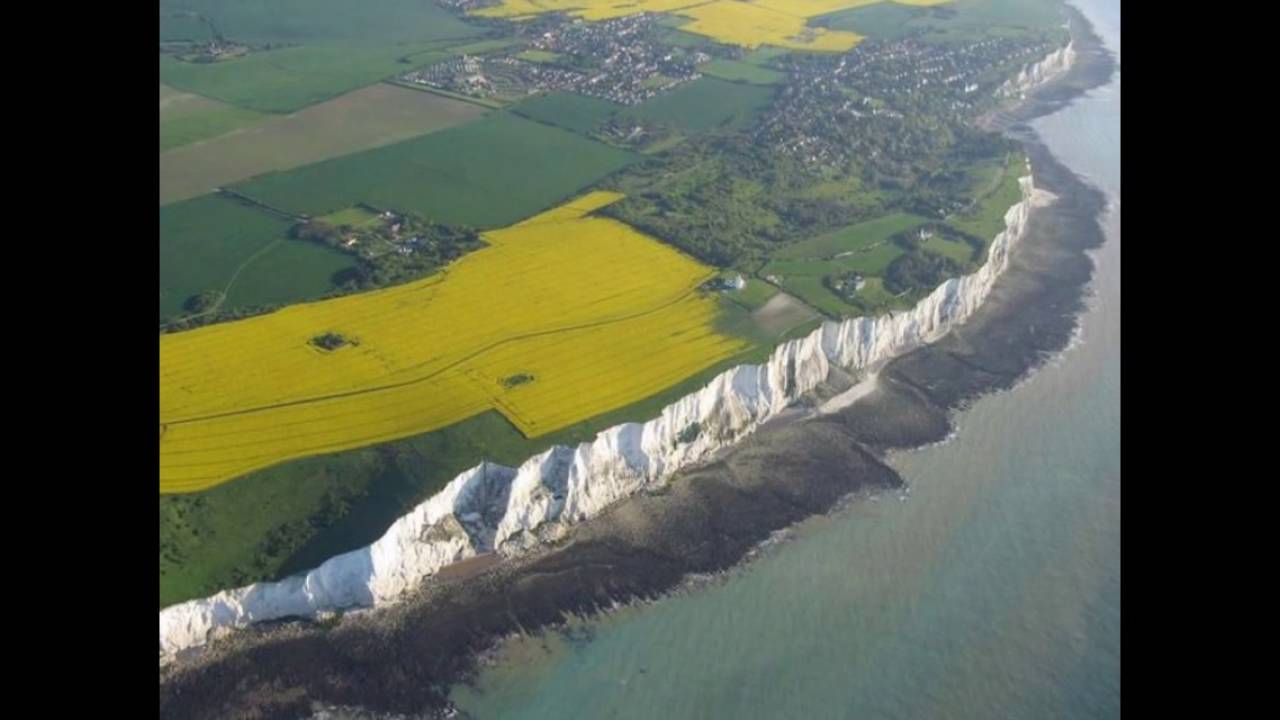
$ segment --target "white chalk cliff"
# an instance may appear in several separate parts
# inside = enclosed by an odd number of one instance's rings
[[[160,612],[160,646],[162,658],[206,642],[213,630],[290,617],[312,617],[327,611],[373,607],[389,603],[448,565],[490,550],[512,556],[531,546],[561,537],[572,527],[621,499],[662,486],[676,473],[737,442],[807,394],[826,378],[832,364],[851,370],[868,368],[935,339],[978,309],[1009,260],[1009,250],[1023,235],[1031,207],[1049,200],[1028,175],[1020,178],[1024,199],[1006,212],[1006,228],[990,245],[986,262],[974,274],[946,281],[910,311],[887,316],[827,322],[809,335],[780,345],[765,364],[740,366],[722,373],[702,389],[671,404],[653,421],[616,425],[577,447],[555,446],[513,469],[486,462],[459,475],[443,490],[395,522],[378,542],[333,558],[308,573],[278,582],[260,583],[168,607]]]
[[[204,644],[213,634],[264,621],[387,605],[449,565],[487,551],[512,556],[533,546],[563,537],[573,525],[592,517],[619,500],[662,486],[678,471],[689,468],[738,441],[809,393],[826,378],[832,364],[853,371],[871,368],[924,343],[932,342],[972,314],[983,303],[996,279],[1008,265],[1010,249],[1023,237],[1031,208],[1049,202],[1053,196],[1035,188],[1030,174],[1020,178],[1024,198],[1005,213],[1006,228],[990,244],[986,261],[975,273],[946,281],[907,313],[826,323],[807,336],[780,345],[765,364],[740,366],[722,373],[702,389],[667,406],[655,420],[613,426],[577,447],[555,446],[512,469],[487,462],[458,475],[443,490],[396,521],[381,538],[369,546],[331,558],[313,571],[278,582],[259,583],[171,606],[160,611],[160,651],[162,663],[183,650]],[[1069,45],[1026,68],[1006,87],[1016,94],[1061,75],[1074,60],[1076,51]]]
[[[1018,75],[1004,83],[997,91],[997,97],[1025,98],[1027,92],[1036,87],[1056,79],[1068,71],[1077,56],[1073,41],[1036,62],[1027,64]]]

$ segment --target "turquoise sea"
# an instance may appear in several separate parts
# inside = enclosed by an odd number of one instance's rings
[[[1112,718],[1120,715],[1120,435],[1119,74],[1111,83],[1033,125],[1056,156],[1108,195],[1107,242],[1097,253],[1092,295],[1077,343],[1012,391],[984,398],[958,416],[958,434],[944,444],[896,455],[890,459],[910,485],[906,498],[887,495],[805,523],[735,572],[692,591],[582,624],[570,635],[552,633],[509,643],[473,687],[455,688],[456,705],[477,719],[656,718],[672,720],[691,718]],[[1111,49],[1119,55],[1119,0],[1077,1]]]

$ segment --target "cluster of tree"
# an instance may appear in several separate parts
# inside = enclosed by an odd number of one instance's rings
[[[349,344],[358,344],[339,333],[327,332],[312,338],[309,342],[316,347],[328,351],[332,351]]]
[[[194,313],[181,315],[174,318],[167,319],[161,324],[160,333],[164,334],[189,330],[208,325],[236,320],[268,313],[280,308],[280,304],[265,304],[263,305],[245,306],[228,309],[219,309],[211,312],[207,310]],[[208,293],[202,293],[198,298]]]
[[[857,293],[866,279],[860,273],[853,271],[845,271],[825,276],[823,282],[827,289],[841,299],[852,305],[859,306],[863,304]]]
[[[522,373],[504,378],[500,381],[501,385],[506,388],[513,388],[534,381],[534,376],[526,373]]]
[[[936,287],[948,278],[960,275],[964,269],[958,262],[940,254],[924,250],[919,250],[900,255],[888,266],[884,278],[884,285],[887,290],[895,295],[910,291],[922,290],[927,291]]]
[[[207,290],[196,295],[189,297],[184,303],[183,307],[186,312],[194,314],[207,312],[217,307],[223,300],[225,296],[223,292],[216,290]]]
[[[628,196],[602,212],[663,240],[712,265],[744,269],[754,267],[784,246],[882,213],[886,208],[879,193],[817,194],[812,191],[819,184],[847,181],[849,173],[814,177],[798,160],[753,142],[747,133],[734,132],[691,139],[677,148],[630,167],[613,178],[613,185]]]
[[[357,231],[348,226],[336,227],[318,220],[310,220],[296,225],[292,232],[294,238],[305,241],[316,242],[351,254],[357,258],[356,264],[335,274],[333,282],[343,294],[394,285],[424,277],[462,256],[484,245],[477,232],[471,228],[429,221],[413,213],[397,215],[398,231],[393,235],[387,227]],[[376,254],[369,252],[370,238],[379,240],[383,251]],[[346,240],[354,234],[360,241],[349,248]]]

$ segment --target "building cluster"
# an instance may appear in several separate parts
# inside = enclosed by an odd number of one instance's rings
[[[968,44],[946,45],[926,43],[914,37],[893,41],[867,41],[845,55],[822,58],[808,57],[788,62],[788,80],[781,97],[756,131],[758,140],[809,165],[842,167],[855,158],[873,158],[886,154],[904,156],[923,148],[911,146],[915,142],[930,143],[929,133],[944,125],[966,122],[981,111],[990,93],[978,91],[995,88],[1001,80],[999,70],[1049,49],[1047,45],[1014,38],[989,39]]]
[[[661,28],[657,23],[657,17],[650,14],[638,14],[599,22],[589,22],[576,19],[548,29],[530,39],[532,48],[573,58],[574,65],[584,68],[584,81],[574,91],[626,105],[634,105],[675,87],[700,77],[696,66],[711,59],[703,52],[672,46],[662,42],[658,37]]]
[[[624,105],[634,105],[699,77],[696,66],[711,59],[704,53],[663,44],[656,39],[656,17],[649,15],[637,15],[599,22],[589,22],[578,19],[541,22],[530,34],[528,46],[510,54],[479,57],[465,56],[444,61],[401,76],[403,81],[482,98],[496,97],[510,99],[552,91],[571,92],[612,101]],[[552,62],[532,62],[518,57],[524,49],[553,53],[562,60]]]

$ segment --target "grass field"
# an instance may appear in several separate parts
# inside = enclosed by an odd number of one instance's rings
[[[160,316],[162,320],[180,313],[187,298],[205,291],[214,290],[228,293],[222,309],[307,300],[317,297],[332,289],[331,278],[335,272],[352,264],[346,256],[320,246],[287,239],[290,221],[224,197],[212,195],[160,208],[159,258],[160,262]]]
[[[358,206],[347,208],[318,218],[329,225],[336,227],[349,226],[353,228],[365,228],[375,226],[381,222],[378,215],[372,211]]]
[[[560,60],[564,56],[557,53],[541,50],[530,50],[521,52],[516,55],[517,58],[531,62],[544,63],[554,63]]]
[[[699,67],[699,71],[706,75],[729,81],[740,82],[762,85],[776,84],[786,78],[783,73],[755,64],[739,61],[716,59]]]
[[[164,41],[180,41],[205,42],[213,39],[213,32],[209,24],[191,12],[183,10],[173,10],[167,11],[162,3],[159,21],[159,40]]]
[[[270,116],[171,88],[160,84],[160,152],[221,135],[257,123]]]
[[[915,30],[908,22],[925,15],[927,9],[891,2],[882,2],[843,10],[816,19],[814,23],[831,29],[856,32],[868,37],[891,40],[900,38]]]
[[[775,59],[786,55],[791,52],[790,50],[766,46],[754,50],[745,54],[742,59],[742,62],[762,67],[766,66]]]
[[[896,213],[849,226],[827,234],[791,245],[776,253],[774,257],[782,259],[811,258],[829,257],[843,252],[860,251],[877,244],[887,242],[890,237],[898,233],[928,222],[927,218],[907,213]]]
[[[755,310],[763,306],[778,293],[778,289],[774,286],[755,278],[749,278],[742,290],[730,293],[727,297],[751,310]]]
[[[445,427],[489,409],[497,409],[528,437],[537,437],[640,400],[748,347],[745,342],[711,329],[722,310],[718,300],[695,291],[714,271],[616,221],[583,215],[620,198],[616,193],[596,192],[508,228],[484,234],[490,247],[466,256],[433,278],[374,292],[285,309],[268,315],[161,337],[161,492],[195,491],[286,460],[374,444]],[[314,337],[335,331],[352,340],[350,345],[324,352],[309,344]]]
[[[529,119],[557,126],[583,134],[587,133],[602,123],[622,109],[621,105],[605,100],[568,93],[548,93],[527,100],[513,107],[512,111]]]
[[[966,42],[997,34],[1057,31],[1064,21],[1058,0],[952,0],[943,5],[947,13],[930,12],[926,4],[907,2],[882,2],[840,11],[815,19],[814,23],[836,30],[852,31],[871,37],[895,39],[914,32],[922,32],[924,40],[932,42]]]
[[[703,132],[719,126],[745,127],[770,103],[773,93],[772,88],[730,82],[708,77],[704,77],[665,94],[657,96],[622,112],[622,116],[656,123],[686,132]]]
[[[388,146],[250,180],[235,186],[236,190],[274,206],[317,216],[365,202],[377,207],[416,212],[439,221],[485,228],[507,226],[564,200],[594,182],[636,160],[637,156],[559,129],[503,112],[457,127]]]
[[[354,2],[349,0],[162,0],[160,4],[161,17],[193,11],[213,22],[224,37],[237,42],[314,44],[337,42],[379,44],[398,44],[470,37],[482,31],[461,21],[437,3],[417,0],[378,0],[374,2]],[[178,36],[183,28],[170,24],[168,31],[169,36]],[[162,39],[167,26],[162,21]]]
[[[273,116],[239,132],[160,154],[160,205],[189,198],[265,173],[291,169],[315,162],[392,143],[473,121],[486,113],[485,108],[380,82],[286,116]]]
[[[948,257],[956,261],[962,266],[968,266],[974,259],[974,247],[960,240],[943,237],[939,235],[933,235],[922,245],[923,249]]]
[[[278,243],[243,267],[228,289],[224,307],[229,310],[267,305],[284,305],[316,299],[335,289],[333,278],[340,271],[353,266],[352,258],[342,253],[315,243],[287,239]]]
[[[464,53],[478,54],[510,46],[512,39],[495,39],[459,44],[459,39],[400,45],[306,45],[251,52],[247,56],[215,63],[188,63],[167,55],[160,56],[160,80],[171,87],[256,111],[281,114],[292,112],[420,67]]]
[[[267,113],[289,113],[409,70],[414,66],[398,61],[405,53],[432,47],[425,45],[413,48],[377,47],[298,46],[251,53],[244,57],[216,63],[197,64],[180,61],[171,56],[160,56],[160,80],[171,87],[241,107]],[[423,64],[447,57],[445,53],[424,56]]]
[[[781,285],[789,292],[832,316],[842,316],[862,314],[874,309],[903,307],[903,303],[886,293],[880,279],[892,261],[904,253],[905,249],[889,240],[893,235],[928,222],[926,218],[906,213],[895,213],[847,227],[788,247],[777,253],[774,259],[761,270],[761,275],[779,277]],[[866,286],[857,294],[863,305],[850,304],[832,293],[823,282],[825,275],[851,270],[865,276]],[[948,241],[935,237],[940,249],[953,256],[967,264],[972,256],[972,248],[963,242]]]
[[[1010,207],[1023,199],[1019,177],[1027,173],[1025,156],[1019,153],[1010,154],[1000,179],[989,192],[979,198],[972,208],[947,220],[947,224],[961,231],[978,238],[989,244],[996,234],[1005,229],[1004,217]]]

